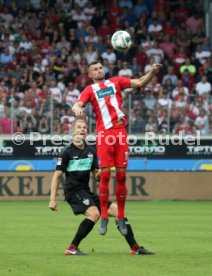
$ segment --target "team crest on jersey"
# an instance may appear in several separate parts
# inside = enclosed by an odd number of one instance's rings
[[[115,93],[114,88],[110,86],[111,87],[107,87],[103,89],[96,91],[97,93],[98,98],[104,98],[108,96],[114,95]]]
[[[93,154],[89,152],[87,156],[89,157],[87,158],[93,159]]]
[[[87,206],[91,203],[90,202],[89,199],[85,199],[84,197],[83,204]]]
[[[57,165],[61,165],[62,163],[62,158],[58,158],[57,161]]]

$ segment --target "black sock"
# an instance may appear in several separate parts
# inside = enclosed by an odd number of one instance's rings
[[[127,218],[123,219],[125,220],[125,222],[127,229],[127,234],[128,235],[124,236],[126,240],[130,247],[131,248],[136,244],[137,244],[136,240],[135,240],[133,231],[131,226]],[[118,229],[118,224],[117,227]]]
[[[76,246],[77,248],[83,238],[85,238],[93,228],[95,224],[94,222],[89,219],[85,218],[81,223],[78,228],[77,232],[73,240],[72,239],[72,244]]]

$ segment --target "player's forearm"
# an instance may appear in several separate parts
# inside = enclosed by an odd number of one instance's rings
[[[145,86],[158,72],[159,70],[162,66],[161,64],[153,64],[151,69],[147,74],[142,77],[138,79],[131,79],[131,87],[134,88]]]
[[[155,75],[156,74],[155,71],[152,70],[145,75],[139,79],[139,86],[141,87],[146,85]]]
[[[61,178],[62,177],[54,175],[52,180],[51,187],[50,201],[56,201],[57,192],[58,188]]]

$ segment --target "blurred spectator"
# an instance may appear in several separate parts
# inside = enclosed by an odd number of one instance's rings
[[[76,7],[75,14],[74,12],[72,19],[73,17],[73,20],[77,22],[78,29],[79,27],[80,29],[83,25],[83,22],[84,24],[87,20],[86,16],[83,9],[79,8],[81,7],[77,5],[74,6]]]
[[[87,64],[89,64],[97,60],[98,58],[98,54],[94,49],[92,45],[88,45],[85,51],[83,56],[84,56],[87,62]]]
[[[201,81],[196,84],[196,91],[199,96],[208,95],[211,93],[211,84],[207,81],[207,77],[206,76],[202,76]]]
[[[173,101],[170,99],[170,95],[165,91],[164,91],[161,97],[158,101],[159,108],[162,107],[167,107],[165,108],[170,109],[172,106]]]
[[[137,61],[138,64],[144,69],[145,66],[147,61],[147,56],[145,52],[144,51],[142,46],[138,46],[138,49],[135,55],[135,57]]]
[[[48,134],[50,133],[50,129],[48,119],[44,116],[39,120],[38,131],[40,134]]]
[[[97,34],[103,37],[107,37],[106,36],[111,34],[111,29],[109,25],[108,21],[105,17],[102,21],[101,25],[97,26]]]
[[[183,49],[183,50],[182,54],[183,53],[187,55],[191,54],[190,53],[191,39],[190,33],[184,28],[178,28],[178,31],[175,42],[177,47]]]
[[[201,109],[200,112],[199,117],[198,115],[195,121],[195,125],[198,131],[199,129],[200,133],[206,135],[204,134],[208,134],[208,117],[205,110],[203,109]]]
[[[182,64],[183,65],[185,62],[187,58],[188,60],[188,56],[185,53],[185,51],[183,47],[179,47],[177,52],[175,53],[173,57],[173,61],[175,66],[175,71],[177,75],[179,72],[179,70]]]
[[[185,87],[183,82],[180,78],[180,80],[178,80],[177,84],[173,91],[172,92],[172,98],[175,100],[177,100],[180,94],[182,94],[186,96],[187,96],[189,95],[189,91],[187,87]]]
[[[7,47],[2,51],[4,52],[0,54],[0,63],[3,65],[10,63],[8,62],[13,62],[13,56],[10,52],[8,47]]]
[[[11,115],[10,109],[7,107],[5,107],[4,112],[5,116],[3,116],[0,120],[0,134],[12,134],[14,130],[16,127],[15,122],[16,124],[15,119],[16,118],[12,118]]]
[[[152,93],[151,89],[147,86],[145,89],[145,96],[143,100],[143,101],[145,104],[146,108],[151,110],[155,110],[156,105],[157,101],[155,97],[152,94]]]
[[[68,86],[65,90],[64,97],[65,97],[65,101],[68,106],[72,107],[78,98],[80,94],[80,91],[74,87],[74,83],[69,81]]]
[[[101,56],[103,59],[107,59],[109,63],[110,64],[111,64],[115,63],[116,59],[116,55],[113,50],[111,46],[107,46],[107,47],[106,51],[103,52]]]
[[[169,59],[173,59],[172,58],[176,49],[176,45],[173,41],[173,39],[171,42],[171,38],[169,34],[166,34],[163,41],[159,44],[159,46],[169,58]]]
[[[157,124],[156,120],[152,117],[150,117],[147,122],[146,126],[145,127],[145,132],[148,133],[157,133],[158,131]]]
[[[163,92],[164,90],[166,94],[167,93],[171,94],[175,87],[172,83],[172,82],[171,78],[167,78],[163,81],[165,81],[163,85]]]
[[[168,19],[165,23],[164,29],[163,30],[164,34],[168,35],[173,38],[174,37],[175,37],[177,32],[176,27],[178,27],[174,24],[171,24],[173,23],[169,20]]]
[[[121,1],[116,0],[106,1],[79,0],[75,1],[60,0],[58,1],[24,1],[6,1],[2,7],[0,15],[0,120],[4,117],[9,121],[5,114],[5,108],[10,110],[11,116],[14,120],[11,131],[25,131],[29,133],[33,128],[38,129],[43,133],[69,133],[73,118],[69,110],[85,86],[91,82],[87,74],[87,66],[89,62],[101,58],[107,78],[116,75],[139,77],[150,70],[151,66],[154,62],[161,62],[164,66],[159,75],[150,82],[147,87],[131,90],[131,96],[124,92],[124,111],[130,114],[132,123],[131,130],[139,134],[145,132],[145,128],[149,131],[160,133],[174,132],[195,133],[196,129],[195,121],[200,115],[202,109],[207,111],[207,117],[209,121],[209,130],[203,130],[204,133],[211,133],[212,117],[211,97],[212,67],[210,38],[205,35],[205,20],[202,15],[203,7],[203,1],[194,2],[182,0],[178,1],[153,0]],[[133,39],[133,46],[125,54],[115,51],[111,46],[111,34],[119,29],[125,29],[130,33]],[[87,118],[92,120],[92,115],[90,111]],[[49,128],[51,119],[53,123],[52,129]]]
[[[203,51],[201,47],[201,45],[197,45],[195,55],[195,57],[202,65],[207,62],[207,61],[211,56],[211,52],[207,50],[205,50]]]
[[[182,74],[181,79],[183,83],[183,85],[187,88],[188,88],[190,94],[194,94],[195,83],[196,83],[195,79],[193,75],[194,74],[189,73],[188,69],[187,70],[186,68]]]
[[[161,23],[156,19],[154,19],[150,25],[149,25],[147,30],[150,34],[154,36],[156,35],[163,30],[163,27]]]
[[[86,17],[88,21],[90,21],[95,13],[96,7],[95,8],[91,0],[88,0],[85,6],[84,11]]]
[[[190,29],[193,35],[195,33],[198,28],[203,28],[203,21],[201,17],[199,16],[199,12],[198,14],[197,12],[193,14],[189,17],[188,18],[186,21],[186,24]]]
[[[153,45],[152,44],[151,48],[146,51],[147,56],[150,58],[150,57],[153,58],[154,58],[154,62],[157,63],[161,63],[163,58],[164,58],[164,53],[162,49],[160,48],[159,47],[157,42],[155,41]]]
[[[132,65],[130,67],[131,71],[132,69],[133,76],[139,76],[142,70],[141,66],[137,63],[137,59],[134,57],[132,61]]]
[[[137,20],[138,18],[139,20],[140,16],[146,15],[144,16],[148,16],[149,12],[144,0],[138,0],[136,5],[134,6],[133,11],[134,14]]]
[[[122,8],[126,8],[127,6],[128,9],[132,9],[133,8],[133,4],[131,0],[120,0],[119,2],[119,6]]]
[[[184,135],[193,135],[197,133],[197,129],[196,126],[195,126],[193,121],[187,121],[183,126],[182,130]]]
[[[175,13],[178,23],[184,23],[187,19],[189,14],[189,10],[187,8],[185,4],[185,1],[184,0],[180,0],[179,3],[179,7],[176,8]]]
[[[191,75],[195,75],[196,73],[196,69],[195,65],[191,64],[190,58],[188,58],[184,61],[186,62],[180,67],[180,71],[181,75],[185,70],[189,70],[188,71]]]
[[[126,77],[131,78],[132,78],[133,74],[133,73],[132,69],[130,69],[127,62],[123,62],[123,69],[119,70],[118,72],[118,76]]]
[[[96,33],[96,31],[94,27],[93,26],[89,26],[87,29],[88,34],[85,38],[85,42],[88,44],[89,44],[93,45],[98,44],[99,39]]]
[[[57,85],[56,81],[54,80],[52,80],[50,84],[50,88],[49,90],[54,101],[58,104],[60,104],[62,101],[62,94],[60,89]]]
[[[24,134],[30,134],[32,132],[37,132],[38,131],[37,127],[36,127],[34,122],[30,120],[29,119],[26,123],[26,125],[23,131]]]
[[[169,65],[167,71],[168,69],[167,74],[164,75],[162,80],[162,84],[165,85],[167,79],[170,79],[173,85],[176,86],[177,84],[178,78],[174,71],[174,67],[171,65]]]
[[[132,126],[132,132],[138,134],[144,133],[145,127],[146,122],[145,121],[142,117],[141,114],[137,113],[135,117],[135,119]]]

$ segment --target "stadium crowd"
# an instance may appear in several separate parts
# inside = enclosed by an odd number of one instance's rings
[[[198,129],[203,134],[212,134],[212,106],[211,95],[212,69],[211,46],[206,35],[202,1],[182,0],[177,1],[153,0],[110,0],[106,1],[88,0],[49,0],[44,1],[36,0],[22,0],[12,1],[0,1],[0,134],[10,134],[17,131],[28,134],[32,131],[38,131],[43,134],[68,134],[74,118],[71,108],[85,86],[90,83],[87,73],[87,64],[98,59],[102,61],[107,77],[117,75],[138,78],[149,71],[152,63],[156,62],[164,65],[159,75],[155,78],[144,88],[124,92],[124,109],[130,119],[129,129],[130,133],[142,134],[146,132],[178,134],[180,130],[187,134],[195,134]],[[111,35],[118,29],[128,30],[133,39],[133,45],[127,53],[116,52],[111,46]],[[92,121],[93,113],[88,110],[88,119]],[[90,132],[94,132],[94,124],[90,123]]]

